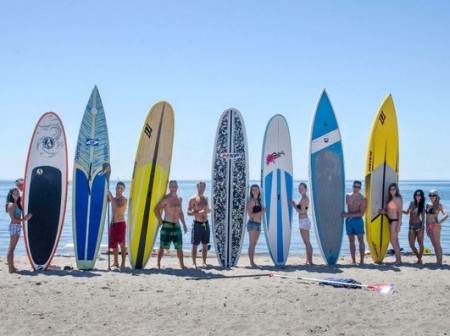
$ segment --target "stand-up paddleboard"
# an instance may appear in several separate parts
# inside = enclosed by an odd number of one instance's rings
[[[285,265],[289,252],[291,237],[292,208],[289,203],[293,198],[293,166],[290,134],[287,122],[282,115],[278,114],[270,119],[266,128],[263,144],[261,168],[261,182],[262,204],[268,209],[263,218],[263,222],[266,240],[271,257],[275,265]]]
[[[174,136],[174,113],[170,104],[164,101],[156,104],[152,107],[148,114],[142,130],[136,154],[130,188],[127,231],[129,248],[129,258],[131,266],[137,269],[144,268],[150,256],[158,230],[158,221],[154,212],[154,208],[166,192],[172,156],[172,151]]]
[[[94,267],[103,233],[104,226],[107,209],[107,193],[108,187],[107,174],[104,174],[105,167],[109,167],[110,157],[110,150],[107,125],[103,105],[96,85],[91,94],[82,119],[76,146],[73,170],[72,208],[72,226],[76,261],[78,269],[90,269]]]
[[[366,237],[373,261],[377,263],[381,263],[385,256],[390,239],[389,225],[387,216],[378,214],[378,210],[384,207],[387,199],[389,183],[398,183],[399,161],[399,141],[397,119],[392,97],[388,95],[381,105],[375,117],[370,134],[367,155],[365,181],[365,196],[367,200],[367,206],[365,217]]]
[[[36,126],[30,143],[26,166],[24,184],[24,214],[32,213],[32,218],[24,224],[24,240],[29,259],[34,270],[46,270],[50,264],[58,245],[63,226],[66,207],[68,178],[67,146],[64,128],[60,118],[53,112],[46,112],[39,120]]]
[[[241,251],[244,235],[246,212],[246,200],[248,189],[249,174],[248,169],[248,154],[246,133],[243,118],[238,110],[231,108],[224,111],[219,120],[214,144],[212,168],[212,228],[217,258],[222,267],[232,267],[237,264]]]
[[[343,152],[340,132],[335,114],[325,89],[324,89],[317,104],[311,128],[310,148],[310,157],[309,174],[311,186],[312,210],[312,216],[319,248],[324,259],[328,265],[332,265],[336,263],[338,259],[341,247],[343,234],[343,220],[340,215],[345,211],[345,181]]]

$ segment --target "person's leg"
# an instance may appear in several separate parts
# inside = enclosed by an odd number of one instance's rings
[[[159,270],[161,267],[161,260],[164,254],[164,249],[160,244],[160,247],[158,253],[157,266]]]
[[[353,234],[351,234],[348,236],[349,240],[349,246],[352,262],[354,264],[356,264],[356,252],[355,239],[355,235]]]
[[[358,234],[357,236],[359,245],[360,261],[361,266],[363,263],[364,265],[365,251],[364,234]]]
[[[421,264],[423,263],[422,258],[424,251],[424,232],[421,230],[416,232],[417,234],[417,239],[419,247],[418,258],[418,263]]]
[[[415,248],[416,232],[409,229],[408,236],[409,245],[412,251],[419,260],[419,253],[416,247]]]
[[[121,268],[124,268],[126,264],[126,259],[127,249],[125,243],[126,242],[122,242],[121,244],[120,242],[121,254]]]
[[[401,224],[397,222],[390,224],[390,241],[395,253],[396,259],[395,264],[397,265],[401,264],[400,245],[399,246],[398,233],[397,226]]]
[[[305,245],[306,253],[307,264],[313,265],[312,257],[313,249],[312,251],[312,246],[310,242],[310,235],[309,230],[300,229],[300,232]]]
[[[12,273],[17,271],[17,269],[14,265],[14,252],[20,236],[17,234],[15,234],[10,236],[10,242],[8,251],[7,256],[7,260],[9,269],[9,273]]]
[[[203,266],[207,266],[207,258],[208,248],[208,244],[202,244],[202,252]]]
[[[254,257],[256,245],[260,235],[260,232],[256,230],[250,230],[249,233],[249,244],[248,253],[250,261],[250,265],[253,267],[257,267],[257,266],[254,261]]]
[[[178,248],[177,250],[177,254],[180,266],[180,268],[184,269],[186,268],[184,264],[183,256],[183,252],[182,248]]]

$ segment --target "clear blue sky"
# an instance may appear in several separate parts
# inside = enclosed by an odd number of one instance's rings
[[[305,179],[308,174],[308,143],[311,120],[320,91],[325,87],[333,104],[340,125],[343,141],[347,179],[363,178],[368,137],[375,113],[387,94],[392,93],[398,116],[400,136],[400,179],[450,179],[449,139],[450,135],[450,24],[450,1],[302,1],[298,0],[160,1],[27,1],[0,0],[0,78],[1,152],[0,179],[14,179],[23,175],[29,142],[37,120],[46,111],[57,111],[65,126],[68,144],[70,179],[76,139],[83,112],[94,84],[98,86],[104,105],[110,133],[112,179],[131,179],[132,167],[141,127],[151,106],[159,100],[168,100],[175,110],[176,124],[171,177],[177,179],[210,179],[213,144],[218,118],[227,107],[235,107],[242,112],[246,125],[250,152],[250,178],[258,179],[263,134],[268,120],[276,113],[284,114],[289,124],[294,154],[294,178]]]

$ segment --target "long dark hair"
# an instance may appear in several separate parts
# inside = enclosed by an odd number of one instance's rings
[[[17,191],[19,193],[19,197],[17,201],[17,204],[19,208],[22,212],[23,209],[22,208],[21,201],[20,192],[18,188],[11,188],[8,193],[6,198],[5,211],[8,212],[8,203],[14,203],[14,199],[12,195],[14,191]]]
[[[414,203],[415,205],[418,209],[418,214],[420,214],[423,212],[425,205],[425,198],[423,190],[419,189],[417,189],[414,193],[413,195],[414,199]],[[420,201],[418,203],[416,199],[416,194],[419,194],[421,197]]]
[[[261,204],[261,192],[259,186],[256,184],[254,184],[250,186],[249,200],[251,200],[253,198],[252,189],[253,188],[255,187],[258,188],[258,196],[257,200],[258,204]]]
[[[388,192],[388,198],[387,203],[389,203],[392,199],[393,198],[390,193],[390,189],[395,187],[396,188],[396,192],[394,196],[396,197],[400,197],[401,199],[401,193],[400,195],[399,189],[397,183],[391,183],[390,185],[389,183]]]

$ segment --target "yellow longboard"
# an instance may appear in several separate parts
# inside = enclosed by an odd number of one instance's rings
[[[170,171],[174,133],[174,113],[170,104],[166,102],[159,102],[152,107],[148,114],[142,130],[140,139],[136,154],[131,183],[129,201],[127,233],[130,265],[138,270],[144,268],[150,256],[158,230],[158,221],[154,213],[154,208],[161,198],[165,195]]]
[[[392,97],[388,95],[381,105],[375,117],[370,134],[367,155],[365,179],[365,196],[367,199],[367,207],[365,215],[366,238],[368,243],[372,259],[376,263],[381,263],[385,256],[390,238],[388,219],[386,215],[379,215],[378,210],[385,207],[388,195],[388,188],[390,183],[398,183],[399,161],[399,143],[397,119]]]

